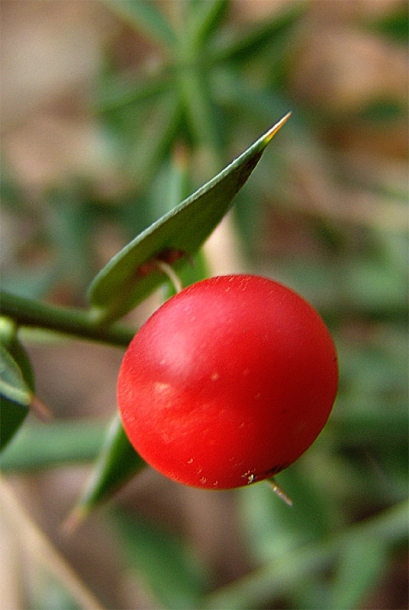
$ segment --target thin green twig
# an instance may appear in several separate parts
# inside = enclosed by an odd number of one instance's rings
[[[136,332],[124,325],[116,323],[106,327],[97,326],[95,322],[90,315],[89,311],[52,305],[2,291],[0,291],[0,313],[13,319],[21,327],[35,327],[77,337],[86,340],[91,340],[101,342],[118,347],[127,347]]]

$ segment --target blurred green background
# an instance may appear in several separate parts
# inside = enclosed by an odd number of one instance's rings
[[[407,494],[408,386],[407,293],[408,220],[407,208],[408,104],[407,3],[399,0],[179,0],[155,1],[1,0],[2,205],[1,238],[2,287],[17,294],[65,305],[84,306],[86,287],[101,267],[130,239],[229,163],[290,109],[294,115],[271,143],[230,213],[205,246],[203,258],[183,280],[187,283],[197,275],[249,271],[275,278],[298,290],[319,310],[330,327],[338,348],[341,374],[339,395],[327,428],[303,457],[276,478],[295,503],[290,510],[262,484],[232,492],[208,492],[180,487],[147,468],[103,510],[91,515],[83,527],[67,538],[60,528],[86,481],[115,408],[115,384],[122,353],[117,349],[27,331],[22,337],[33,364],[37,393],[55,413],[55,421],[44,427],[29,417],[2,459],[2,468],[15,495],[105,608],[398,609],[407,607]],[[2,494],[0,582],[4,608],[61,608],[96,607],[78,599],[74,582],[59,572],[58,561],[37,551],[16,528],[15,518]],[[138,326],[165,297],[160,291],[127,318]]]

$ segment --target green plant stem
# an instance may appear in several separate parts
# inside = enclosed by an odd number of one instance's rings
[[[35,327],[77,337],[83,339],[101,342],[118,347],[127,347],[134,335],[135,331],[123,325],[115,323],[108,327],[97,326],[87,310],[83,310],[52,305],[1,291],[0,296],[0,313],[13,319],[19,326],[28,327]]]

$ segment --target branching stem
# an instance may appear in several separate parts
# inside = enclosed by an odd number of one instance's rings
[[[107,327],[97,326],[87,310],[83,310],[52,305],[1,291],[0,296],[0,313],[12,319],[20,326],[27,327],[35,327],[81,338],[105,343],[118,347],[127,347],[136,332],[123,325],[116,323]]]

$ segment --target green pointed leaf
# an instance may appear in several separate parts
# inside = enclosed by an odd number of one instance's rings
[[[206,41],[216,29],[225,15],[228,8],[228,4],[227,0],[207,0],[206,2],[194,3],[189,20],[189,28],[192,41],[196,49],[200,49]]]
[[[144,32],[149,37],[163,45],[164,44],[171,46],[176,42],[176,37],[171,27],[164,17],[162,13],[151,0],[105,0],[110,9],[131,25]]]
[[[28,407],[32,398],[32,392],[28,385],[25,381],[18,365],[9,352],[0,344],[0,395],[4,398],[13,401],[21,406]]]
[[[74,527],[93,509],[110,498],[141,469],[145,466],[145,462],[136,452],[130,443],[124,431],[119,415],[116,415],[110,424],[105,442],[96,464],[89,483],[67,521],[67,528]]]
[[[33,395],[34,383],[32,369],[25,351],[15,338],[9,345],[7,350],[3,345],[0,345],[0,451],[4,448],[18,430],[28,413],[28,407],[32,401]]]
[[[157,261],[171,264],[178,268],[189,259],[191,255],[197,251],[220,221],[228,210],[234,197],[247,180],[273,136],[289,118],[290,112],[261,137],[241,155],[215,177],[171,211],[166,214],[122,249],[100,272],[91,284],[89,291],[89,300],[92,307],[95,321],[102,323],[110,322],[123,316],[164,281],[166,277],[157,267]]]

